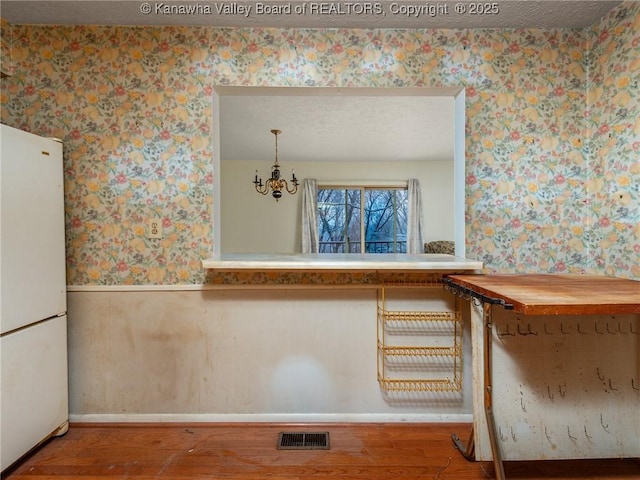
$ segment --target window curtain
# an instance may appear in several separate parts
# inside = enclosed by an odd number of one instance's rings
[[[317,197],[318,191],[317,184],[317,180],[313,179],[304,179],[302,183],[303,190],[302,191],[302,253],[318,253],[318,230],[317,207]]]
[[[407,231],[407,253],[414,254],[423,253],[424,249],[423,240],[423,233],[424,229],[423,222],[423,215],[421,191],[418,179],[408,179],[408,208]]]

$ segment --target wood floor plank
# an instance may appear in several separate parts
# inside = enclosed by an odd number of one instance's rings
[[[73,424],[65,436],[52,439],[2,476],[6,480],[113,480],[117,479],[146,480],[156,479],[187,480],[203,479],[238,480],[287,480],[312,479],[395,480],[399,479],[474,480],[493,478],[492,462],[467,462],[452,444],[451,433],[455,432],[464,437],[471,431],[469,424],[323,424],[319,425],[233,424]],[[640,478],[640,461],[636,459],[619,460],[520,462],[505,462],[506,477],[521,480],[544,478],[581,480],[596,479],[624,480]],[[280,450],[276,449],[278,434],[282,431],[329,431],[330,437],[330,450]]]

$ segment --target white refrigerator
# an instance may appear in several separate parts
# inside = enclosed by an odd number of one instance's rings
[[[0,375],[0,449],[1,467],[3,471],[50,436],[64,434],[68,426],[67,326],[62,146],[60,142],[38,136],[0,124],[0,271]]]

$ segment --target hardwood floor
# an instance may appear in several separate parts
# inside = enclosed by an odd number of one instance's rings
[[[450,436],[454,431],[464,438],[468,436],[470,424],[328,424],[296,425],[260,424],[74,424],[65,436],[51,440],[4,474],[1,478],[9,480],[151,479],[191,480],[198,479],[240,479],[244,480],[271,479],[293,480],[302,479],[365,479],[369,480],[406,479],[461,480],[494,478],[492,462],[467,462],[453,446]],[[520,462],[506,462],[505,468],[507,479],[640,479],[640,461],[636,459],[621,460]],[[278,432],[311,431],[330,432],[330,450],[277,450]]]

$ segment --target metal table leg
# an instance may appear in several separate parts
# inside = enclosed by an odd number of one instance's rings
[[[505,480],[504,468],[498,440],[493,411],[492,372],[492,305],[489,303],[483,303],[483,314],[485,326],[484,337],[484,383],[485,387],[484,398],[484,406],[487,424],[490,443],[493,457],[494,468],[497,480]]]
[[[469,461],[475,461],[475,440],[473,426],[472,428],[469,439],[466,447],[458,436],[454,433],[451,438],[452,438],[455,448],[459,450],[465,459]]]

